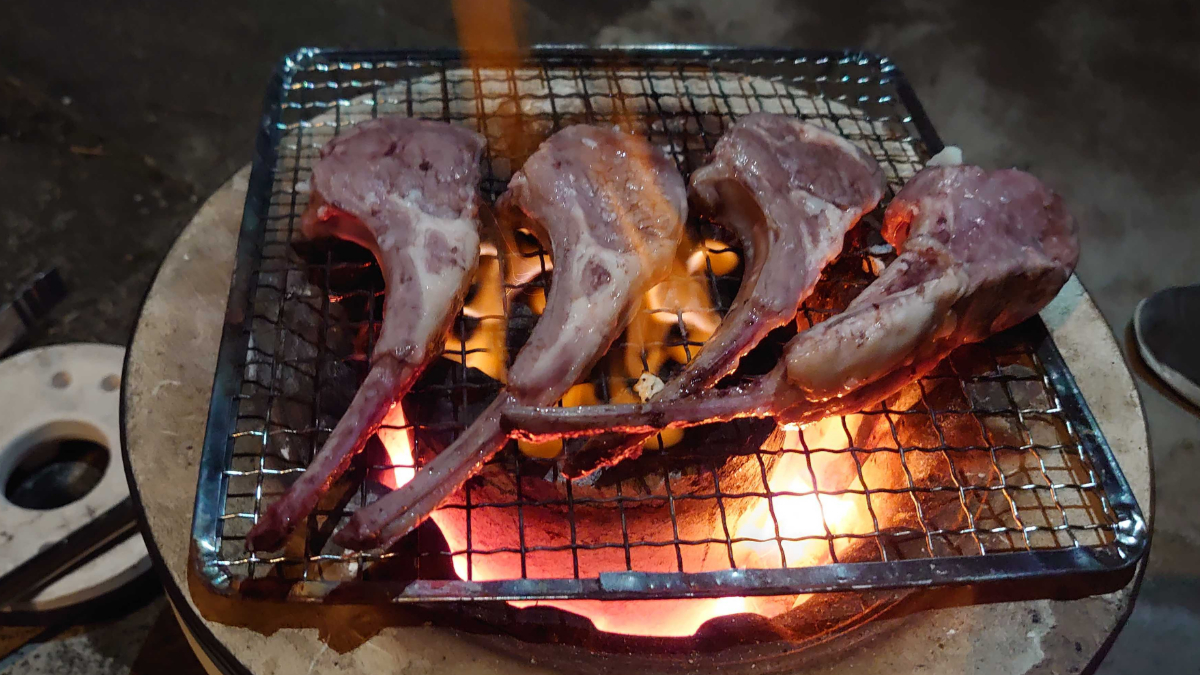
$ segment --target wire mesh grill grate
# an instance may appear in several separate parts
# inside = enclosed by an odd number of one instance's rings
[[[478,276],[440,358],[283,551],[260,556],[246,549],[244,536],[263,510],[311,460],[364,376],[382,308],[382,278],[369,253],[345,243],[302,241],[297,226],[308,200],[308,177],[321,145],[359,120],[394,114],[440,119],[474,128],[488,138],[482,192],[490,203],[542,138],[571,123],[612,123],[650,138],[689,176],[736,117],[758,110],[795,115],[840,133],[870,152],[886,171],[890,197],[940,145],[900,75],[888,60],[866,55],[679,50],[601,51],[543,49],[509,67],[472,65],[453,53],[379,54],[306,52],[282,66],[248,201],[252,257],[238,260],[250,319],[228,329],[214,396],[229,391],[228,414],[210,420],[195,528],[209,582],[243,587],[260,582],[393,586],[387,600],[449,598],[642,597],[818,590],[814,569],[848,563],[862,568],[928,559],[960,561],[1019,552],[1034,556],[1066,551],[1088,554],[1063,563],[1068,571],[1117,567],[1129,563],[1126,532],[1137,508],[1040,321],[956,352],[932,374],[872,410],[795,430],[757,421],[662,433],[643,456],[581,484],[560,480],[545,447],[509,448],[416,535],[385,552],[343,552],[328,539],[349,514],[393,488],[450,441],[500,389],[507,364],[528,335],[552,278],[552,263],[531,238],[519,258],[501,261],[494,235],[485,246]],[[563,404],[634,400],[643,372],[667,379],[695,354],[732,300],[741,278],[740,253],[717,225],[695,217],[671,278],[651,293],[629,329]],[[782,329],[746,359],[741,377],[766,370],[791,332],[837,313],[893,256],[877,232],[882,207],[857,226],[791,329]],[[635,573],[633,586],[612,587],[613,573]],[[965,563],[947,582],[974,579]],[[727,576],[757,567],[779,575]],[[485,583],[455,587],[453,578]]]

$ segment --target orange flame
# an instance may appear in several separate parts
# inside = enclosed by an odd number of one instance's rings
[[[658,601],[651,603],[608,603],[601,601],[575,601],[509,602],[515,607],[551,606],[589,618],[598,630],[622,634],[660,636],[689,635],[694,633],[702,623],[712,617],[746,611],[740,598],[715,601]],[[384,471],[380,478],[382,484],[392,490],[410,481],[414,474],[413,434],[405,419],[401,406],[396,406],[378,433],[393,468]],[[452,555],[452,564],[458,578],[485,581],[508,579],[519,575],[510,571],[513,564],[519,571],[519,561],[512,560],[513,555],[478,557],[472,566],[464,552]],[[461,524],[442,511],[436,511],[430,516],[443,534],[451,551],[465,551],[468,545]],[[654,604],[653,612],[628,612],[630,604]],[[713,613],[725,606],[729,611]]]
[[[485,253],[481,257],[475,280],[479,286],[471,302],[464,305],[463,312],[466,316],[478,319],[478,324],[470,336],[464,340],[451,331],[447,336],[442,356],[450,360],[474,368],[501,382],[506,382],[506,319],[504,313],[503,285],[501,279],[499,258]]]
[[[491,65],[514,66],[518,64],[522,51],[517,33],[517,23],[512,0],[454,0],[452,4],[460,46],[467,56],[469,62],[476,66]]]
[[[769,476],[769,492],[777,496],[763,500],[738,523],[737,536],[759,540],[735,545],[735,560],[743,567],[760,568],[781,567],[785,555],[789,568],[823,562],[830,559],[829,536],[860,532],[858,516],[865,515],[857,509],[858,495],[841,495],[817,494],[811,477],[822,473],[816,463],[829,456],[824,452],[802,452],[806,445],[811,450],[836,450],[846,448],[845,435],[840,417],[831,417],[811,425],[802,431],[794,425],[786,425],[783,449],[796,451],[783,454]],[[846,420],[851,435],[861,418],[853,415]],[[780,541],[776,540],[776,520]]]
[[[819,452],[785,453],[767,478],[771,492],[795,493],[762,500],[736,523],[733,537],[761,540],[734,544],[735,561],[740,568],[768,568],[781,566],[780,548],[774,524],[778,520],[780,538],[815,538],[781,543],[789,568],[826,563],[830,555],[826,529],[836,535],[869,532],[870,518],[860,495],[816,496],[811,485],[811,475],[820,475],[814,456],[838,454]],[[716,617],[752,612],[771,617],[805,602],[809,596],[790,598],[731,597],[712,599],[633,601],[562,600],[511,602],[515,607],[551,606],[589,618],[598,630],[621,634],[666,637],[691,636],[704,623]],[[483,581],[520,578],[519,553],[477,554],[468,561],[464,521],[451,509],[431,514],[454,554],[451,561],[459,578]],[[784,449],[837,450],[846,446],[841,417],[821,421],[804,429],[786,428]],[[395,468],[384,475],[383,484],[393,488],[412,478],[413,450],[411,428],[381,430],[380,437]],[[405,427],[404,415],[398,405],[389,418],[388,426]],[[481,532],[475,531],[474,549],[501,548],[480,539]],[[569,553],[561,559],[564,574],[570,574]],[[858,425],[856,416],[846,419],[850,432]]]

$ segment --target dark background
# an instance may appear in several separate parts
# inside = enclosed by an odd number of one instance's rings
[[[1157,288],[1200,281],[1200,135],[1194,130],[1200,80],[1200,10],[1191,2],[1005,2],[901,0],[854,3],[792,3],[781,0],[631,0],[579,3],[531,0],[517,7],[516,22],[528,42],[624,43],[661,41],[809,47],[861,47],[891,56],[906,73],[946,142],[959,145],[973,164],[1023,166],[1059,189],[1083,225],[1084,251],[1078,274],[1122,340],[1135,302]],[[34,345],[83,340],[125,344],[136,319],[137,306],[168,247],[202,201],[248,160],[267,77],[279,56],[299,46],[424,47],[456,44],[455,16],[449,3],[345,0],[180,3],[121,0],[102,2],[0,1],[0,237],[5,255],[0,265],[0,301],[6,300],[17,283],[50,264],[58,264],[74,291],[33,338]],[[1157,474],[1156,530],[1150,569],[1135,613],[1101,673],[1193,672],[1200,658],[1200,519],[1193,485],[1200,482],[1200,419],[1189,409],[1142,382]],[[15,672],[156,672],[145,664],[167,658],[178,671],[193,667],[159,597],[113,620],[45,635],[12,654],[10,649],[33,636],[0,628],[0,670]]]

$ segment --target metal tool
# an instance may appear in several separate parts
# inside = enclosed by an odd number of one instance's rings
[[[137,526],[136,516],[131,498],[127,498],[71,533],[55,544],[43,550],[0,578],[0,607],[4,607],[16,601],[32,598],[40,591],[81,565],[110,549],[136,532]]]

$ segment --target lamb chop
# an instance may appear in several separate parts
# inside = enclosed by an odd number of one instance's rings
[[[924,169],[904,187],[885,211],[884,235],[902,254],[838,316],[798,334],[785,346],[785,359],[767,375],[743,385],[720,390],[709,390],[682,401],[566,409],[515,407],[505,412],[505,424],[516,429],[515,435],[536,440],[559,436],[582,436],[612,429],[640,432],[748,417],[772,417],[782,423],[806,423],[831,415],[856,412],[881,401],[930,371],[957,346],[978,341],[1036,315],[1058,292],[1072,272],[1079,255],[1076,226],[1059,197],[1033,177],[1017,170],[988,171],[968,166],[941,166]]]
[[[598,360],[626,326],[647,290],[664,279],[682,236],[686,212],[686,188],[674,164],[645,140],[614,129],[580,125],[567,128],[545,141],[513,178],[497,209],[503,221],[521,215],[541,241],[548,242],[554,261],[553,285],[542,315],[509,371],[507,389],[446,449],[427,464],[409,482],[356,513],[333,540],[351,549],[386,547],[410,531],[449,497],[509,440],[500,423],[502,408],[517,403],[546,406],[558,400]]]
[[[391,117],[365,121],[323,147],[312,174],[312,201],[302,220],[303,233],[310,238],[333,236],[357,243],[371,250],[383,271],[386,287],[383,321],[368,374],[342,418],[302,476],[263,513],[247,538],[254,550],[278,549],[298,522],[307,516],[416,380],[426,363],[440,353],[442,341],[468,290],[478,259],[480,236],[479,163],[486,139],[470,130],[440,122]]]
[[[759,113],[746,116],[724,134],[716,146],[710,163],[693,174],[690,185],[694,201],[733,231],[742,242],[746,263],[740,289],[723,321],[694,358],[652,400],[665,403],[692,395],[713,385],[736,368],[741,358],[771,331],[793,320],[802,302],[813,292],[822,269],[840,253],[847,230],[877,205],[883,193],[883,171],[869,154],[837,135],[785,115]],[[565,476],[576,478],[640,453],[649,434],[604,434],[564,454],[560,466]]]

